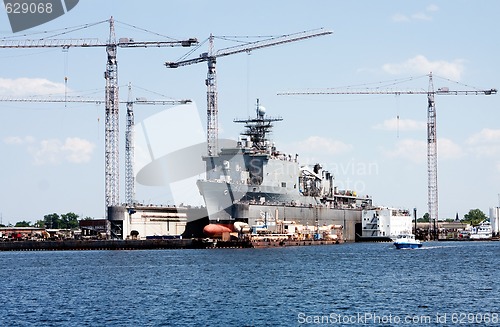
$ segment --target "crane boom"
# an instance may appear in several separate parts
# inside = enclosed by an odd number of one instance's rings
[[[174,62],[165,62],[165,65],[169,68],[175,68],[207,61],[211,58],[221,57],[244,52],[251,52],[251,51],[267,47],[301,40],[319,36],[332,34],[333,32],[322,28],[319,29],[290,34],[271,38],[264,40],[247,43],[243,45],[239,45],[218,50],[215,54],[205,53],[196,58]],[[212,43],[213,41],[213,36],[209,36]]]
[[[50,103],[87,103],[100,104],[105,103],[105,99],[90,99],[78,97],[55,98],[36,98],[32,97],[20,98],[14,98],[4,97],[0,98],[0,102],[27,102]]]
[[[96,38],[84,38],[80,39],[46,39],[0,40],[0,48],[62,48],[66,49],[74,47],[81,47],[85,48],[89,47],[105,47],[112,45],[122,48],[145,47],[174,47],[178,46],[185,47],[189,47],[198,43],[197,38],[190,38],[185,40],[167,41],[138,41],[128,38],[120,38],[118,41],[114,40],[103,42]]]
[[[221,49],[215,52],[213,50],[213,34],[209,38],[209,51],[196,58],[174,62],[165,62],[166,68],[176,68],[207,61],[208,68],[207,77],[205,81],[207,88],[207,152],[208,156],[216,156],[218,152],[218,107],[217,100],[218,96],[216,74],[216,62],[217,58],[234,54],[251,51],[263,48],[320,36],[332,34],[334,32],[323,29],[318,29],[298,33],[290,34],[249,43],[232,47]]]
[[[288,43],[311,38],[321,36],[328,35],[333,33],[333,31],[322,29],[310,30],[296,33],[270,38],[265,40],[252,42],[244,45],[240,45],[223,49],[216,51],[215,56],[220,57],[234,54],[243,52],[247,52],[267,47],[272,46]]]
[[[119,137],[118,133],[119,123],[118,79],[117,60],[117,48],[177,47],[175,46],[189,47],[198,43],[197,38],[191,38],[183,40],[167,41],[135,41],[129,38],[121,38],[116,40],[114,28],[114,20],[112,16],[109,20],[110,31],[109,38],[105,43],[94,38],[68,39],[57,39],[19,40],[0,40],[0,49],[53,48],[60,48],[64,49],[75,48],[86,48],[105,47],[107,54],[106,70],[104,75],[106,82],[105,101],[105,120],[106,124],[105,139],[105,203],[106,209],[111,206],[115,206],[120,204],[119,197]]]
[[[101,104],[105,103],[105,99],[96,99],[77,97],[54,98],[50,97],[44,98],[32,97],[18,98],[14,98],[4,97],[0,98],[0,102],[24,102],[47,103],[78,103],[97,104]],[[144,98],[138,98],[131,100],[120,100],[117,102],[124,104],[130,103],[134,104],[157,105],[163,106],[166,105],[174,105],[191,103],[193,101],[188,99],[174,100],[148,100]]]
[[[431,236],[431,229],[437,230],[435,224],[438,218],[438,193],[437,170],[437,145],[436,122],[435,95],[493,95],[497,93],[497,89],[494,88],[481,90],[476,89],[470,90],[449,90],[449,88],[445,87],[434,90],[432,74],[430,72],[428,90],[408,90],[404,91],[400,90],[392,90],[372,89],[352,90],[330,89],[303,91],[295,91],[281,92],[276,95],[326,95],[330,94],[337,95],[403,95],[427,95],[427,139],[428,183],[428,212],[430,217],[429,234]],[[434,227],[431,225],[434,221]]]
[[[405,91],[393,90],[347,90],[325,89],[326,90],[308,91],[301,91],[281,92],[276,95],[322,95],[324,94],[349,95],[404,95],[402,94],[428,95],[430,91],[418,90],[409,90]],[[436,91],[432,91],[431,93],[437,95],[491,95],[497,93],[497,89],[477,90],[450,90],[443,88]]]

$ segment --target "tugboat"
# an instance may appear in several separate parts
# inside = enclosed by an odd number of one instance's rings
[[[299,164],[298,154],[288,154],[278,151],[274,143],[269,140],[268,136],[272,131],[273,123],[281,121],[281,117],[269,117],[257,99],[256,116],[252,118],[234,120],[234,122],[244,124],[245,130],[234,145],[223,148],[214,156],[202,157],[206,164],[206,180],[198,180],[197,185],[206,205],[210,223],[204,230],[207,237],[218,236],[222,233],[241,234],[241,229],[234,226],[236,222],[244,223],[248,233],[257,233],[257,229],[262,232],[279,232],[285,221],[293,221],[296,225],[311,226],[339,225],[343,226],[344,237],[349,241],[355,241],[355,227],[361,229],[361,213],[363,209],[372,207],[372,199],[368,196],[361,196],[350,190],[339,190],[334,184],[334,176],[319,164],[307,165]]]
[[[421,248],[422,244],[419,240],[415,239],[415,235],[413,234],[402,234],[397,236],[396,240],[394,242],[396,249],[412,249]]]

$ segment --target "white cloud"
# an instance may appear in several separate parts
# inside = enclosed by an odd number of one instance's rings
[[[408,119],[404,119],[392,118],[374,126],[372,128],[377,130],[394,131],[417,131],[426,129],[426,122],[419,121]]]
[[[418,12],[411,15],[411,18],[415,20],[425,20],[429,21],[432,20],[432,16],[429,15],[423,12]]]
[[[18,78],[16,79],[0,78],[0,96],[19,96],[38,95],[59,94],[63,94],[65,91],[65,86],[63,83],[56,83],[43,78]],[[70,91],[69,89],[66,91]]]
[[[426,7],[426,11],[431,12],[436,12],[440,9],[439,8],[438,6],[434,4],[431,4]]]
[[[438,141],[438,157],[441,161],[441,159],[447,160],[445,159],[454,159],[462,157],[464,154],[464,152],[460,146],[452,141],[448,139],[444,138],[439,138]]]
[[[456,81],[460,80],[462,74],[464,70],[464,60],[460,59],[457,59],[451,62],[441,60],[435,61],[431,61],[422,55],[418,55],[401,63],[388,63],[383,65],[382,69],[390,74],[425,74],[432,72],[443,77],[451,79]]]
[[[338,154],[347,152],[352,149],[352,145],[344,143],[340,141],[322,137],[318,136],[311,136],[305,140],[298,142],[297,147],[298,151],[305,153],[313,153]]]
[[[426,161],[427,147],[426,142],[421,140],[404,139],[397,142],[394,149],[384,151],[386,155],[390,158],[401,158],[418,164],[422,163]]]
[[[500,129],[494,129],[484,128],[479,132],[469,137],[466,142],[470,147],[470,151],[478,156],[485,157],[489,157],[494,156],[500,154]]]
[[[29,136],[21,137],[15,136],[11,136],[9,137],[5,137],[3,140],[5,144],[13,145],[17,145],[33,143],[35,140],[33,137]]]
[[[410,161],[417,164],[423,163],[427,161],[427,143],[423,140],[405,139],[397,142],[394,149],[385,151],[386,155],[391,158],[399,158]],[[448,139],[442,138],[438,140],[438,160],[454,159],[463,156],[463,151],[460,146]]]
[[[436,12],[440,9],[437,5],[433,4],[426,6],[425,11],[420,11],[410,14],[397,13],[392,16],[392,20],[395,22],[400,22],[421,21],[430,21],[434,18],[431,14]]]
[[[62,141],[59,139],[47,139],[39,141],[30,136],[22,137],[14,136],[4,138],[4,143],[11,145],[26,146],[27,151],[33,156],[34,164],[37,165],[52,165],[59,164],[65,161],[67,162],[79,164],[90,161],[95,145],[89,141],[75,137],[69,137]]]
[[[64,144],[60,149],[65,153],[65,157],[69,162],[76,163],[84,163],[90,161],[93,150],[96,145],[86,140],[75,137],[72,138],[67,138]]]
[[[34,159],[34,163],[37,165],[52,164],[59,164],[61,161],[61,142],[57,139],[49,139],[40,141],[37,145],[29,146],[29,152],[33,155]]]
[[[480,132],[475,134],[468,138],[467,143],[468,144],[472,145],[488,143],[500,143],[500,129],[493,129],[485,128],[480,131]]]
[[[396,22],[409,22],[410,20],[411,19],[407,16],[400,13],[396,13],[396,14],[392,16],[392,20]]]

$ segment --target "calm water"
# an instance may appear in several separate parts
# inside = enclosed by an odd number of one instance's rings
[[[385,326],[440,326],[499,325],[500,303],[500,242],[428,242],[419,250],[395,250],[391,244],[348,244],[329,246],[253,249],[118,251],[19,252],[0,252],[0,326],[290,326],[303,325],[358,326],[363,324]]]

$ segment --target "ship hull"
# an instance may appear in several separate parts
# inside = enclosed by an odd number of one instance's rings
[[[204,198],[210,222],[214,223],[225,224],[237,221],[242,221],[252,226],[264,225],[271,230],[277,225],[278,221],[293,221],[298,224],[307,226],[342,225],[344,238],[347,241],[355,241],[356,231],[361,225],[362,210],[358,208],[333,208],[323,204],[314,197],[296,196],[292,194],[261,192],[253,192],[244,185],[238,185],[234,188],[232,183],[205,181],[199,180],[198,185],[199,189]],[[248,198],[258,199],[261,201],[247,201]],[[299,205],[291,203],[301,203]]]

